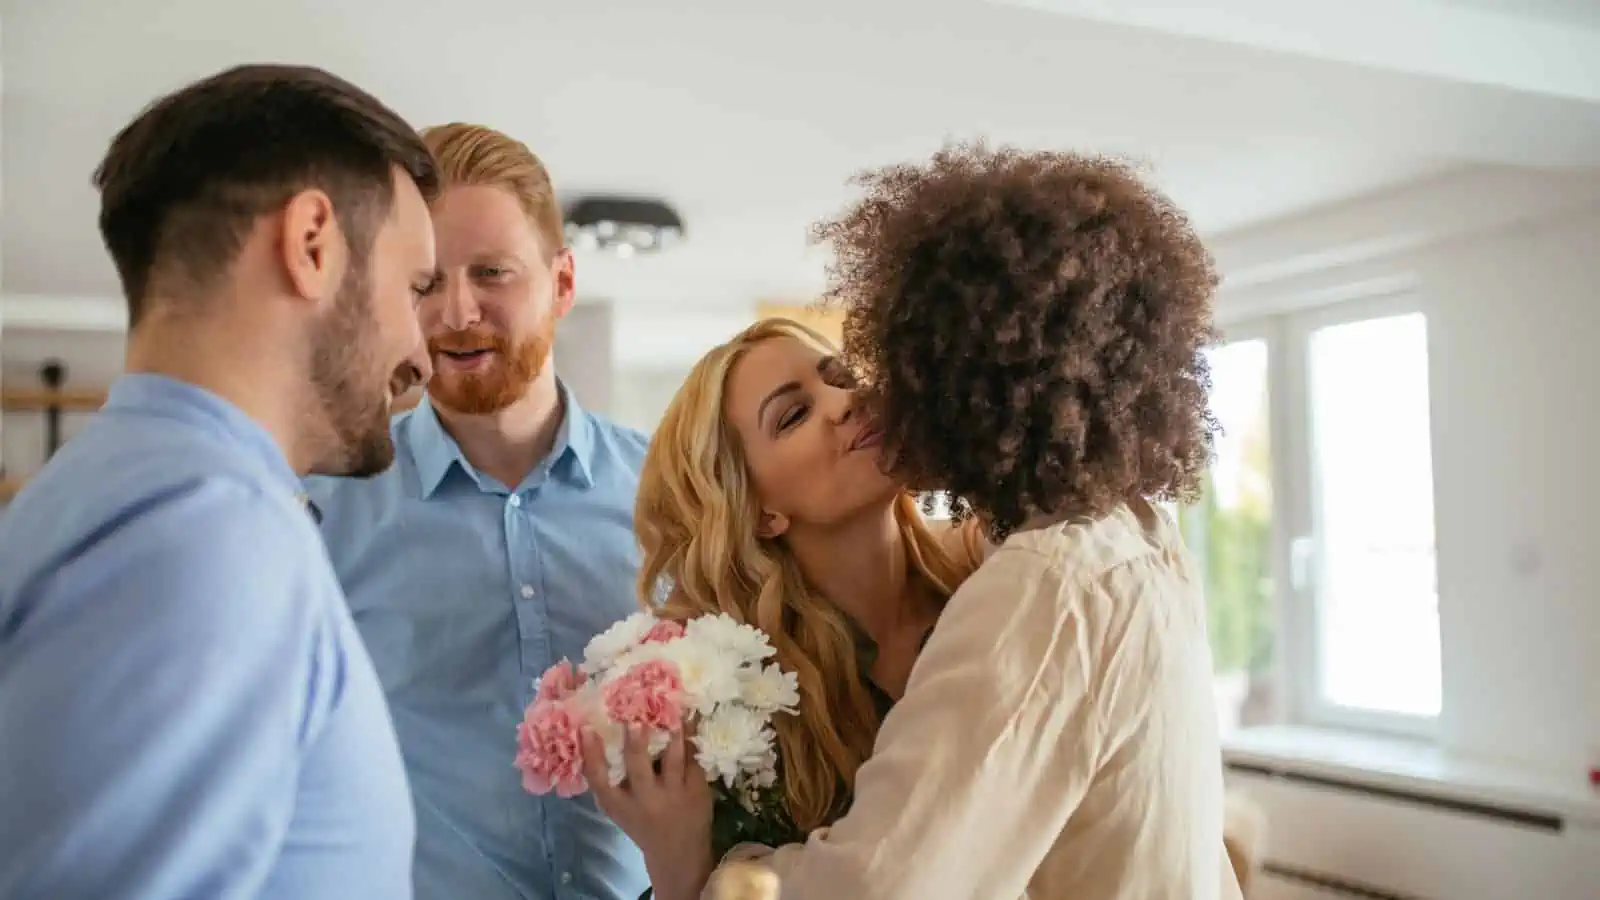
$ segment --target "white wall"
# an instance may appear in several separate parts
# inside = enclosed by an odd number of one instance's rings
[[[1335,301],[1404,285],[1420,298],[1429,321],[1431,406],[1444,698],[1440,740],[1449,749],[1556,769],[1578,779],[1600,752],[1600,482],[1595,472],[1600,430],[1600,182],[1593,177],[1536,177],[1494,171],[1474,173],[1231,237],[1214,245],[1225,272],[1236,276],[1223,292],[1219,313],[1232,318]]]
[[[691,369],[689,364],[636,366],[617,372],[614,383],[615,387],[613,417],[620,423],[649,434],[654,431],[662,415]]]
[[[757,305],[753,304],[722,309],[679,310],[667,311],[620,307],[615,317],[616,368],[613,383],[613,416],[621,423],[650,434],[694,363],[716,345],[732,337],[757,319]]]
[[[1591,211],[1427,254],[1419,260],[1423,289],[1432,317],[1434,445],[1447,739],[1459,746],[1546,762],[1579,772],[1600,742],[1600,488],[1596,469],[1600,444],[1600,302],[1600,212]]]
[[[613,312],[610,303],[596,302],[575,306],[558,325],[555,354],[557,372],[578,398],[579,403],[591,411],[604,415],[611,411],[613,404],[614,333]]]

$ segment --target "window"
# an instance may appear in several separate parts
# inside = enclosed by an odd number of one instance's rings
[[[1419,312],[1315,327],[1310,330],[1307,351],[1313,497],[1309,552],[1315,609],[1316,699],[1334,707],[1416,717],[1437,717],[1441,704],[1440,644],[1434,544],[1426,321]]]
[[[948,495],[942,492],[924,492],[916,496],[924,513],[931,521],[948,521],[951,517],[949,499]]]
[[[1277,719],[1276,678],[1274,666],[1273,492],[1268,340],[1258,338],[1228,342],[1208,352],[1212,381],[1211,408],[1221,428],[1216,440],[1214,463],[1205,478],[1201,500],[1179,513],[1183,531],[1201,570],[1208,603],[1208,623],[1216,672],[1214,684],[1220,726],[1224,732]]]
[[[1182,527],[1206,585],[1219,720],[1223,730],[1290,719],[1316,724],[1426,733],[1442,708],[1440,643],[1434,543],[1426,317],[1414,309],[1387,303],[1342,306],[1262,320],[1227,329],[1226,340],[1210,350],[1212,410],[1221,428],[1200,501],[1181,510]]]

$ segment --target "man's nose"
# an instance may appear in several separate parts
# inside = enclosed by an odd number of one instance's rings
[[[425,340],[419,339],[413,348],[412,352],[406,357],[404,363],[410,370],[414,383],[419,385],[426,384],[431,378],[433,374],[431,355],[428,351]]]
[[[443,323],[450,329],[456,331],[466,330],[478,324],[482,317],[481,310],[471,288],[463,278],[449,278],[445,287],[445,304],[443,314]]]

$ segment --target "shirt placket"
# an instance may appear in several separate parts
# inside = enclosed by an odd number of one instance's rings
[[[532,504],[538,488],[526,488],[510,495],[506,503],[506,549],[513,576],[513,597],[524,669],[524,703],[532,701],[534,682],[555,661],[547,607],[548,598],[544,597],[539,536]],[[575,889],[576,877],[565,804],[547,796],[540,798],[541,816],[539,839],[547,851],[547,862],[554,881],[553,892],[557,900],[577,900],[582,896]]]
[[[508,565],[510,599],[517,623],[520,667],[517,695],[519,704],[525,707],[534,697],[536,680],[548,665],[549,641],[539,597],[541,585],[537,548],[529,506],[531,492],[514,491],[505,496],[503,509],[505,553]],[[530,845],[545,847],[547,871],[554,872],[558,867],[558,850],[550,842],[551,834],[560,830],[550,823],[551,806],[541,802],[540,815],[533,821],[521,821],[517,827],[526,830]]]

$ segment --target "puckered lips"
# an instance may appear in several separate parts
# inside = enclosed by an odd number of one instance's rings
[[[883,445],[883,431],[876,421],[867,420],[852,439],[847,448],[848,452],[867,451],[874,451]]]

